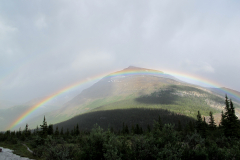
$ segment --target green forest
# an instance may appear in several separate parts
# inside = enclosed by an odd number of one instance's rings
[[[153,120],[153,124],[144,126],[138,123],[134,125],[129,126],[123,122],[120,128],[109,127],[105,129],[101,128],[98,124],[94,125],[91,130],[84,130],[77,124],[71,129],[60,127],[57,125],[48,125],[45,116],[42,124],[34,130],[30,130],[27,124],[24,130],[14,131],[8,131],[0,133],[0,145],[6,147],[14,149],[16,154],[34,159],[61,160],[72,160],[85,159],[89,160],[102,159],[121,159],[125,160],[138,159],[167,159],[171,160],[176,159],[206,159],[213,160],[240,159],[240,124],[238,118],[235,113],[233,102],[226,97],[225,102],[225,110],[222,114],[221,119],[221,123],[217,126],[214,120],[213,113],[209,111],[210,120],[208,124],[198,110],[196,119],[190,118],[188,119],[184,116],[170,114],[166,111],[161,112],[173,116],[167,120],[166,114],[159,115],[158,118]],[[22,144],[27,145],[33,152],[28,152]],[[170,119],[176,119],[171,122]]]

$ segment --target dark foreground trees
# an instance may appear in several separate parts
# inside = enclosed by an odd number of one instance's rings
[[[235,113],[235,109],[234,108],[233,103],[230,99],[229,101],[227,96],[226,95],[225,104],[225,113],[222,112],[221,123],[221,127],[223,128],[225,136],[228,137],[240,137],[239,133],[240,129],[240,124],[238,118]]]
[[[195,159],[223,160],[228,159],[240,159],[240,140],[238,135],[239,131],[239,122],[236,118],[234,107],[232,101],[226,98],[226,111],[222,115],[222,122],[220,127],[216,127],[214,118],[211,112],[209,114],[210,118],[209,123],[206,123],[205,118],[198,111],[197,120],[195,121],[189,121],[186,126],[181,124],[181,118],[177,124],[163,124],[160,116],[156,120],[152,128],[150,126],[144,131],[139,123],[129,127],[124,123],[122,125],[122,129],[118,131],[108,128],[110,129],[104,131],[100,126],[96,125],[93,128],[90,132],[80,131],[77,124],[72,131],[67,129],[67,130],[64,134],[63,129],[58,128],[54,130],[52,124],[47,127],[47,123],[45,117],[41,126],[41,130],[30,135],[24,139],[19,138],[26,133],[23,131],[0,133],[0,141],[5,141],[11,143],[27,143],[34,152],[33,153],[36,157],[40,157],[44,159],[85,159],[89,160],[98,159],[121,159],[125,160],[138,159],[147,159],[151,160],[156,159],[180,159],[184,160]],[[47,128],[47,132],[43,131]],[[43,135],[46,135],[45,139]]]

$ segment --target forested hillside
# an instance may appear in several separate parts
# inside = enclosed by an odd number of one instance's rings
[[[28,156],[35,159],[85,159],[89,160],[100,159],[121,159],[125,160],[138,159],[181,159],[185,160],[194,159],[207,159],[211,160],[240,159],[240,123],[235,113],[235,109],[233,103],[226,98],[225,101],[225,112],[221,116],[221,124],[217,126],[211,112],[209,112],[210,120],[207,124],[204,117],[198,110],[196,120],[191,119],[181,115],[175,115],[168,111],[162,111],[157,119],[152,119],[154,124],[144,127],[140,124],[135,124],[130,127],[126,124],[122,123],[121,128],[115,129],[109,126],[106,130],[95,124],[91,131],[82,129],[81,125],[77,124],[71,130],[62,128],[64,127],[59,128],[60,124],[54,129],[53,125],[48,125],[47,120],[44,116],[43,121],[39,128],[32,131],[29,130],[27,125],[23,131],[8,131],[4,133],[0,133],[0,145],[15,149],[15,152],[23,156]],[[24,152],[21,143],[27,144],[33,152],[31,156],[29,152]],[[145,110],[147,115],[149,110]],[[188,123],[183,124],[184,121]]]

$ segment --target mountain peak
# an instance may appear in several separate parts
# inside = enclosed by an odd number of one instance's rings
[[[139,67],[134,66],[130,66],[125,69],[144,69]]]
[[[123,70],[123,71],[128,70],[133,70],[146,71],[154,71],[164,73],[161,71],[150,69],[144,68],[133,66],[130,65],[130,66],[124,69]]]

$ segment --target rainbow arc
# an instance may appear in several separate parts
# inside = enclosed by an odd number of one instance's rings
[[[14,121],[7,129],[11,129],[20,123],[25,119],[33,112],[40,107],[53,99],[73,89],[81,86],[87,83],[102,79],[104,77],[114,77],[118,76],[135,75],[140,75],[138,74],[145,75],[157,75],[161,76],[165,75],[169,75],[181,77],[200,82],[206,84],[215,88],[218,88],[223,91],[231,97],[233,97],[240,100],[240,96],[234,92],[232,92],[223,88],[219,88],[221,87],[218,83],[209,81],[209,80],[199,77],[193,76],[178,72],[174,72],[170,71],[166,73],[164,73],[160,71],[147,69],[132,68],[128,68],[121,71],[115,72],[111,74],[103,74],[99,75],[89,78],[86,80],[82,80],[68,86],[62,89],[47,97],[32,107],[22,114],[17,118]]]

